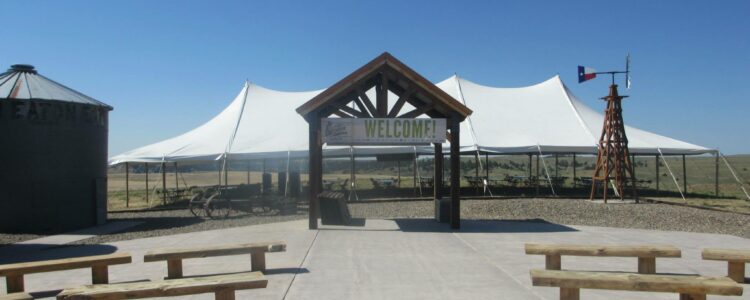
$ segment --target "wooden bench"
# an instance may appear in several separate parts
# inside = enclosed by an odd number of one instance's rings
[[[580,256],[628,257],[638,257],[638,273],[645,274],[654,274],[656,271],[656,265],[655,261],[656,257],[681,257],[681,252],[678,248],[671,246],[638,246],[616,245],[586,245],[564,244],[525,244],[525,250],[526,254],[539,255],[546,255],[545,266],[547,270],[561,270],[561,255]]]
[[[286,250],[286,244],[283,242],[272,242],[270,243],[260,243],[238,244],[194,248],[166,249],[158,250],[147,252],[144,256],[144,262],[167,261],[168,278],[183,278],[182,265],[182,259],[247,254],[251,254],[251,271],[266,271],[265,256],[265,252],[282,252]]]
[[[745,264],[750,262],[750,250],[728,249],[704,249],[702,252],[702,258],[705,260],[711,260],[728,261],[728,277],[740,283],[744,283],[745,279]]]
[[[578,300],[580,296],[580,289],[597,289],[656,292],[680,293],[680,300],[706,300],[706,294],[732,296],[741,296],[744,288],[727,277],[706,277],[686,275],[661,275],[608,272],[592,272],[545,270],[530,270],[533,286],[560,287],[560,300]]]
[[[97,299],[133,299],[159,297],[180,296],[207,293],[215,293],[215,300],[235,300],[235,290],[265,288],[268,282],[260,271],[251,273],[242,273],[178,279],[173,279],[161,281],[143,282],[97,285],[91,285],[65,290],[56,296],[58,300]]]
[[[91,268],[92,272],[92,283],[97,284],[108,283],[108,266],[111,265],[131,263],[132,259],[129,253],[113,253],[115,254],[89,256],[41,261],[19,263],[0,265],[0,276],[6,276],[7,293],[24,292],[24,274],[38,273],[85,268]]]
[[[14,293],[2,295],[0,295],[0,300],[33,300],[33,297],[26,293],[21,292],[19,293]]]

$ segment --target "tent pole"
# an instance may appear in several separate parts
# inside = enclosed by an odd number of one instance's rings
[[[540,186],[539,179],[539,165],[540,155],[536,155],[536,171],[535,175],[536,177],[535,181],[536,191],[536,196],[539,196],[539,190]]]
[[[683,154],[682,156],[682,160],[683,178],[683,189],[685,194],[689,193],[688,192],[687,185],[687,180],[686,161],[686,155]]]
[[[147,161],[145,164],[145,192],[146,192],[145,194],[147,206],[148,206],[149,202],[149,169]]]
[[[177,191],[179,188],[179,178],[178,173],[177,162],[174,162],[174,166],[175,170],[174,169],[175,179],[175,190]]]
[[[718,150],[715,155],[715,196],[718,197],[719,195],[719,157]]]
[[[246,161],[246,167],[247,185],[250,185],[250,161]]]
[[[528,167],[528,176],[529,180],[531,180],[532,174],[532,154],[528,154],[529,158]]]
[[[129,207],[129,163],[127,162],[125,162],[125,169],[126,193],[126,207]]]
[[[559,177],[558,170],[558,161],[559,155],[557,152],[555,155],[555,177]]]
[[[355,157],[354,148],[350,146],[351,162],[351,170],[349,188],[350,191],[349,196],[349,201],[351,201],[353,195],[355,200],[358,201],[358,196],[356,192],[356,161]],[[400,169],[399,171],[399,181],[400,179]],[[400,181],[399,184],[400,186]]]
[[[573,188],[575,189],[577,188],[576,175],[576,155],[577,154],[573,153]]]
[[[659,169],[659,164],[660,164],[659,160],[659,156],[657,153],[655,156],[655,173],[656,171],[655,177],[656,191],[658,196],[660,188],[659,183],[660,178]]]
[[[401,188],[401,161],[399,160],[397,160],[397,169],[398,183],[398,187]]]
[[[489,159],[488,152],[485,152],[485,176],[488,182],[489,182],[489,176],[490,170]]]
[[[413,163],[413,184],[414,194],[416,197],[417,193],[417,188],[416,184],[417,180],[417,157],[415,152]]]
[[[229,163],[227,154],[225,154],[224,161],[224,185],[227,186],[228,186],[228,181]]]
[[[479,174],[480,170],[479,167],[480,163],[479,158],[479,153],[478,150],[475,154],[475,180],[478,179],[479,179]],[[478,194],[479,187],[477,184],[477,187],[475,191],[475,194]]]
[[[163,205],[166,205],[166,162],[162,161],[161,169],[162,177],[162,195]]]

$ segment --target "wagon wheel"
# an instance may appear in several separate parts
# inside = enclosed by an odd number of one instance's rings
[[[205,200],[203,192],[198,192],[191,197],[189,204],[189,209],[190,211],[194,216],[202,218],[207,217],[205,206],[206,200]]]
[[[226,218],[229,214],[231,210],[231,200],[222,197],[220,193],[214,193],[206,202],[205,207],[205,211],[208,216],[213,219]]]

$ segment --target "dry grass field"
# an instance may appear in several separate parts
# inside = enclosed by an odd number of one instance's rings
[[[738,211],[750,210],[744,194],[722,160],[719,165],[719,199],[715,199],[715,158],[707,156],[687,157],[686,166],[688,187],[687,192],[688,204]],[[383,162],[370,159],[358,159],[356,163],[357,189],[364,190],[373,188],[370,178],[398,178],[400,169],[401,187],[410,187],[414,186],[413,175],[413,161],[393,162]],[[149,202],[146,201],[146,175],[142,170],[139,172],[131,171],[129,177],[130,198],[129,208],[153,207],[162,203],[160,196],[154,192],[162,187],[162,175],[155,168],[148,176]],[[177,181],[173,166],[168,166],[165,176],[167,189],[197,186],[209,186],[219,184],[219,172],[215,170],[181,167]],[[491,156],[489,166],[491,179],[503,179],[506,175],[519,176],[528,175],[529,161],[528,156]],[[573,157],[568,155],[558,155],[555,169],[555,156],[545,156],[539,163],[540,176],[545,176],[545,167],[551,176],[567,176],[565,186],[573,186]],[[125,208],[125,173],[123,167],[110,169],[108,185],[110,210]],[[250,165],[251,172],[247,172],[248,165],[231,166],[228,178],[229,184],[260,183],[261,179],[260,165]],[[656,158],[652,157],[638,157],[635,160],[637,179],[651,181],[644,187],[656,190]],[[350,165],[348,159],[327,159],[324,165],[324,180],[343,180],[350,177]],[[746,189],[750,189],[750,155],[727,156],[734,170],[745,182]],[[677,187],[664,162],[659,160],[659,190],[664,191],[677,192]],[[591,176],[595,162],[595,156],[576,156],[576,176]],[[668,157],[666,160],[681,189],[683,184],[682,157]],[[465,155],[462,159],[462,176],[472,176],[477,173],[475,159]],[[432,177],[432,158],[418,160],[418,176]],[[276,184],[278,171],[286,170],[285,161],[270,163],[267,169],[272,175],[273,183]],[[300,170],[303,186],[307,181],[305,161],[292,164],[292,170]],[[486,164],[482,156],[479,176],[484,176]],[[531,162],[532,175],[536,173],[537,166],[535,157]],[[462,186],[467,186],[468,182],[462,177]],[[669,199],[674,202],[683,202],[683,199]]]

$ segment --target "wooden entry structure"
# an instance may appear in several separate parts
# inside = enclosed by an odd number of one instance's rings
[[[456,229],[460,228],[460,124],[473,111],[443,91],[426,79],[388,53],[386,51],[296,109],[299,114],[303,116],[309,125],[309,180],[310,184],[309,197],[309,229],[316,229],[318,225],[319,207],[318,196],[322,191],[322,150],[321,119],[334,115],[343,118],[406,118],[413,119],[423,115],[433,118],[445,118],[449,134],[451,165],[451,185],[450,218],[451,228]],[[436,200],[442,199],[442,169],[443,155],[441,143],[434,143],[435,153],[434,195]],[[366,92],[375,88],[375,102],[371,101]],[[399,98],[389,106],[389,92],[395,95]],[[407,103],[412,106],[412,110],[401,112]]]

